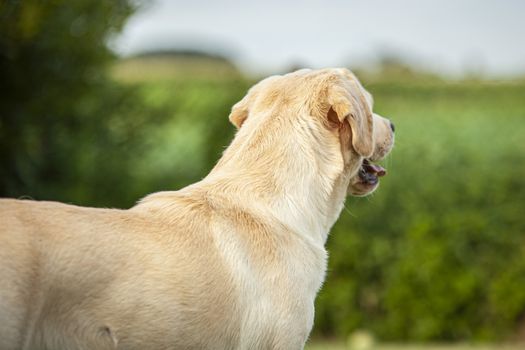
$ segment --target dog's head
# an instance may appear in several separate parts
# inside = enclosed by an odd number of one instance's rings
[[[316,70],[304,69],[281,76],[275,76],[265,79],[254,86],[243,99],[233,106],[229,119],[238,129],[246,123],[247,127],[254,128],[259,126],[264,118],[275,116],[287,118],[291,116],[309,116],[309,127],[318,139],[329,138],[338,143],[341,163],[341,176],[349,179],[348,194],[359,196],[367,195],[377,188],[380,177],[386,174],[385,169],[373,163],[384,158],[392,149],[394,142],[394,126],[390,121],[372,112],[373,106],[372,96],[363,87],[353,73],[343,68]]]

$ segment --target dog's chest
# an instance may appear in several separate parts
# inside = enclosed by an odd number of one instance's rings
[[[314,312],[314,299],[323,281],[326,265],[326,253],[323,247],[313,248],[302,241],[293,239],[265,241],[263,237],[258,237],[260,241],[247,241],[246,238],[233,231],[223,231],[216,243],[224,263],[229,271],[237,295],[235,308],[238,312],[240,328],[239,348],[272,348],[286,339],[293,339],[300,342],[306,339],[312,327]]]

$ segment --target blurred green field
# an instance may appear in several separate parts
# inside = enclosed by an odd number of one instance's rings
[[[304,348],[307,350],[382,350],[519,350],[523,349],[523,345],[502,344],[484,345],[453,344],[380,344],[365,348],[356,348],[346,347],[344,343],[328,342],[321,342],[308,345]]]
[[[348,212],[343,214],[333,230],[327,246],[331,252],[330,269],[325,286],[319,297],[317,318],[320,334],[332,333],[343,336],[356,328],[370,329],[384,340],[411,339],[419,341],[477,339],[504,339],[522,330],[525,311],[525,221],[522,216],[525,210],[525,87],[521,85],[473,82],[422,84],[404,82],[368,85],[375,97],[377,112],[392,118],[396,125],[396,146],[392,155],[385,163],[389,171],[378,192],[371,198],[351,199],[347,202]]]

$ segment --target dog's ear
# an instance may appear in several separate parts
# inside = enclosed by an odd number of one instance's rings
[[[251,87],[243,98],[233,106],[229,118],[230,122],[238,128],[240,128],[246,120],[252,111],[256,109],[256,104],[261,91],[263,89],[270,83],[280,78],[280,76],[273,76],[265,79],[261,81],[255,85]]]
[[[249,91],[247,93],[240,101],[233,105],[229,118],[230,122],[238,128],[240,128],[247,118],[249,114],[258,93],[260,83],[247,90]]]
[[[328,114],[335,113],[340,124],[348,121],[351,129],[352,139],[352,145],[355,151],[360,155],[366,158],[370,157],[374,151],[373,130],[373,116],[369,106],[357,82],[343,80],[330,84],[327,89]]]
[[[238,102],[233,106],[230,114],[229,117],[230,122],[238,128],[240,128],[248,116],[249,111],[248,108],[248,96],[245,96],[242,100]]]

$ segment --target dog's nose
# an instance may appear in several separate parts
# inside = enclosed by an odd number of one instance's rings
[[[395,126],[391,121],[390,123],[390,127],[393,133],[394,131],[395,133]]]

